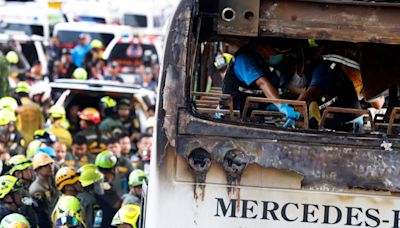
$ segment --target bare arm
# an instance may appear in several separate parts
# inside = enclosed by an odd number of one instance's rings
[[[309,102],[311,101],[315,101],[322,92],[321,90],[314,86],[311,86],[301,94],[297,100]]]
[[[276,99],[280,99],[280,97],[276,88],[272,86],[272,85],[268,79],[264,77],[259,77],[255,82],[257,86],[261,89],[267,98]],[[274,105],[278,106],[281,104],[277,103]]]

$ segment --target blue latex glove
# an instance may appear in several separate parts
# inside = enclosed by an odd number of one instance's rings
[[[300,117],[300,113],[294,110],[295,109],[287,104],[282,104],[278,107],[279,109],[279,111],[285,115],[288,119],[298,120]]]
[[[295,125],[296,121],[294,119],[288,118],[286,122],[283,126],[283,127],[288,128],[295,128]]]
[[[266,108],[267,111],[279,111],[278,107],[273,104],[269,104]]]

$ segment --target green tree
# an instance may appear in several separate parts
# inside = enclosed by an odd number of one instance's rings
[[[0,97],[7,96],[11,95],[10,94],[10,91],[8,79],[9,71],[8,69],[9,65],[7,61],[4,57],[0,57]]]

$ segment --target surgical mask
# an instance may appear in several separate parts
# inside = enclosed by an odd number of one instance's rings
[[[279,64],[283,59],[283,54],[278,54],[276,55],[270,56],[269,61],[269,65],[271,65],[271,66]]]

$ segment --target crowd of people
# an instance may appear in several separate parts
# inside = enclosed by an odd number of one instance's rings
[[[106,97],[99,99],[97,107],[81,107],[72,104],[67,111],[64,106],[54,102],[49,91],[35,92],[42,84],[57,78],[77,78],[78,70],[89,78],[98,78],[90,69],[102,62],[96,56],[101,50],[94,39],[86,50],[83,43],[76,49],[60,51],[54,46],[50,46],[51,64],[53,69],[48,76],[43,76],[40,71],[40,63],[34,64],[28,72],[20,72],[11,86],[13,90],[12,94],[0,98],[0,162],[1,166],[0,187],[0,227],[10,227],[17,224],[21,227],[108,227],[113,226],[136,227],[139,222],[142,194],[142,185],[147,181],[152,147],[152,135],[155,122],[154,107],[149,107],[146,111],[146,122],[140,121],[135,111],[135,99]],[[113,65],[110,76],[105,76],[104,80],[119,80]],[[56,39],[52,39],[52,45],[57,44]],[[89,61],[88,53],[92,53]]]

